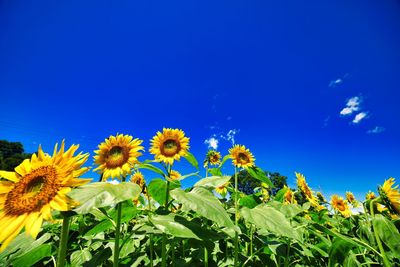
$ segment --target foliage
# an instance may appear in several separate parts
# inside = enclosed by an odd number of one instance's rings
[[[4,140],[0,140],[0,170],[12,171],[15,167],[19,165],[23,160],[28,158],[32,155],[30,154],[24,153],[24,149],[22,144],[19,142],[11,142]]]

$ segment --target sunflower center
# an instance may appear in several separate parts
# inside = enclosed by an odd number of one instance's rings
[[[38,211],[45,205],[46,205],[57,195],[58,191],[61,186],[58,182],[57,170],[52,166],[44,166],[37,169],[33,170],[28,174],[22,177],[20,181],[15,184],[13,189],[7,194],[4,206],[5,213],[9,215],[20,215],[27,213]]]
[[[124,148],[120,146],[113,146],[108,152],[106,156],[106,164],[108,168],[113,168],[120,167],[128,161],[129,157],[129,152]]]
[[[161,152],[164,156],[168,156],[169,157],[173,156],[178,153],[179,153],[180,149],[180,145],[176,140],[172,139],[167,139],[169,140],[164,141],[162,146],[161,147]]]
[[[242,163],[248,163],[249,161],[249,157],[244,153],[239,153],[238,156],[239,161]]]

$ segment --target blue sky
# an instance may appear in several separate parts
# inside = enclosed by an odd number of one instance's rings
[[[207,149],[204,141],[214,136],[219,142],[219,149],[224,155],[232,144],[223,138],[231,130],[236,129],[235,142],[248,146],[256,157],[258,165],[267,170],[280,172],[289,177],[289,184],[294,185],[294,171],[303,172],[312,188],[330,194],[353,190],[359,197],[391,176],[400,179],[400,112],[399,107],[400,89],[400,2],[395,0],[379,1],[366,0],[340,1],[192,1],[67,1],[6,1],[0,1],[0,139],[22,142],[29,152],[36,151],[39,142],[49,151],[56,142],[65,138],[68,144],[80,142],[82,151],[92,152],[100,142],[111,134],[126,133],[143,139],[147,150],[152,136],[164,127],[182,128],[191,139],[191,150],[201,161]],[[184,172],[192,171],[183,161],[176,166]],[[196,179],[191,177],[185,184],[193,183]],[[151,158],[148,153],[142,158]]]

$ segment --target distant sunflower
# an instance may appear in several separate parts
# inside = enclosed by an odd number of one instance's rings
[[[327,203],[327,202],[324,196],[321,192],[317,192],[317,197],[320,203]]]
[[[230,149],[229,153],[234,165],[235,166],[240,168],[241,167],[245,168],[252,167],[256,164],[254,164],[255,159],[251,152],[243,145],[236,145]]]
[[[398,184],[397,186],[393,186],[395,182],[395,178],[390,178],[384,182],[383,186],[379,188],[379,193],[381,197],[383,202],[390,212],[394,214],[400,214],[400,193],[398,189]]]
[[[375,193],[371,191],[369,191],[366,195],[366,200],[371,200],[376,198]]]
[[[35,238],[40,230],[43,220],[52,221],[51,210],[67,211],[73,208],[77,203],[70,199],[66,194],[73,188],[88,183],[92,179],[79,179],[78,177],[88,171],[88,167],[81,167],[87,160],[89,155],[80,153],[75,156],[73,155],[79,147],[78,145],[73,145],[65,152],[64,140],[58,152],[56,145],[52,156],[44,152],[40,146],[37,153],[32,155],[31,159],[24,160],[20,165],[15,168],[15,172],[0,171],[0,183],[0,242],[1,244],[0,251],[4,250],[8,245],[18,234],[25,227],[25,232]]]
[[[172,180],[176,180],[180,178],[181,176],[181,175],[178,171],[172,170],[171,170],[169,179],[170,178]]]
[[[140,172],[138,171],[134,173],[131,177],[131,182],[133,183],[137,183],[135,184],[139,185],[142,190],[142,192],[144,191],[145,187],[145,180],[143,174]]]
[[[305,198],[315,207],[319,207],[318,199],[314,196],[311,190],[306,181],[305,176],[299,173],[295,173],[295,174],[297,178],[297,185],[300,191]]]
[[[221,163],[221,154],[218,152],[214,150],[210,150],[207,152],[206,159],[204,161],[204,166],[205,168],[208,167],[209,163],[211,165],[217,165]]]
[[[215,191],[219,194],[224,197],[227,193],[227,188],[229,184],[228,182],[226,183],[225,183],[215,188]]]
[[[346,192],[346,198],[349,203],[353,203],[355,200],[355,198],[352,192]]]
[[[337,195],[333,195],[331,199],[331,204],[334,210],[338,211],[339,212],[345,217],[347,218],[351,216],[351,212],[347,203],[347,201]]]
[[[143,141],[139,139],[133,139],[133,136],[119,134],[115,136],[111,136],[98,146],[99,150],[94,151],[97,155],[94,156],[95,164],[100,165],[94,170],[99,172],[103,174],[102,179],[103,181],[109,178],[115,179],[113,178],[121,179],[121,177],[126,176],[131,173],[131,169],[134,164],[138,163],[138,157],[142,155],[141,150],[143,150],[143,146],[140,146]]]
[[[186,156],[189,148],[189,138],[185,137],[185,133],[182,130],[178,129],[164,128],[162,133],[158,131],[151,141],[152,148],[151,146],[150,151],[151,154],[155,155],[155,160],[169,164],[173,164],[174,160],[178,160],[182,157]]]
[[[284,195],[284,203],[287,204],[291,203],[293,204],[297,204],[297,202],[294,196],[294,194],[292,190],[286,186],[284,186],[284,188],[288,188],[287,189]]]

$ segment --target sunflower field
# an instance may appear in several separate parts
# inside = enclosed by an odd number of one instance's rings
[[[394,178],[389,178],[378,187],[379,196],[369,191],[364,200],[357,200],[350,191],[344,196],[333,195],[328,201],[320,192],[315,192],[309,187],[304,174],[296,173],[297,189],[285,187],[273,195],[268,194],[274,185],[262,169],[257,167],[255,158],[249,149],[242,145],[234,145],[223,157],[219,151],[210,150],[200,162],[189,151],[189,139],[182,130],[166,128],[152,138],[148,152],[154,156],[153,160],[139,160],[145,152],[142,139],[120,134],[105,139],[94,153],[94,170],[100,174],[100,182],[87,178],[89,153],[78,152],[79,145],[65,146],[64,141],[49,154],[39,147],[38,152],[22,162],[13,172],[0,170],[0,266],[232,266],[400,266],[400,192]],[[238,190],[238,172],[244,170],[260,184],[251,195]],[[175,163],[183,159],[193,165],[193,173],[180,173]],[[197,182],[191,188],[183,188],[180,181],[191,176],[198,176]],[[232,173],[222,173],[222,167],[226,164],[232,165]],[[154,175],[144,179],[143,170]],[[205,178],[198,175],[205,172]]]

